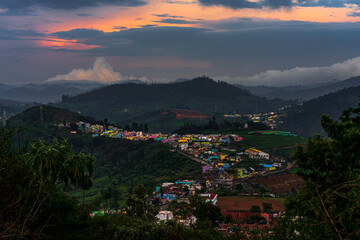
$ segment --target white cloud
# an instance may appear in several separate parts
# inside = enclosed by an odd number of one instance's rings
[[[94,63],[93,68],[85,70],[81,68],[72,70],[68,73],[55,76],[48,79],[46,81],[70,80],[81,80],[96,81],[106,83],[111,83],[123,80],[128,80],[137,79],[133,76],[123,76],[120,72],[116,72],[110,64],[106,60],[104,57],[97,57]],[[139,80],[147,80],[144,76]]]
[[[216,77],[216,79],[222,80],[227,82],[244,84],[245,85],[254,85],[277,86],[304,85],[308,85],[316,83],[323,83],[328,82],[334,79],[340,80],[344,80],[351,77],[360,75],[360,57],[350,59],[343,62],[333,64],[333,65],[322,67],[297,67],[290,69],[282,71],[278,70],[268,70],[264,72],[247,77],[230,77],[228,76]]]

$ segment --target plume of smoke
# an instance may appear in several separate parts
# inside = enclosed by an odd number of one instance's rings
[[[236,83],[247,85],[283,86],[298,85],[310,85],[316,83],[323,83],[328,82],[333,79],[343,80],[351,77],[360,75],[360,57],[356,57],[358,58],[349,59],[343,62],[333,64],[333,65],[322,67],[297,67],[290,69],[282,71],[278,70],[268,70],[264,72],[247,77],[231,77],[227,76],[217,77],[216,79],[222,80],[227,82]]]

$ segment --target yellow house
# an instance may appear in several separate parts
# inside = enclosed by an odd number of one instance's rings
[[[242,169],[238,169],[236,173],[236,177],[238,178],[242,178],[243,176],[243,170]]]

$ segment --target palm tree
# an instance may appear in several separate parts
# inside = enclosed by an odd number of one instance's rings
[[[62,184],[60,183],[68,184],[69,182],[77,186],[84,185],[85,181],[85,174],[89,174],[90,177],[93,172],[93,167],[95,160],[92,156],[81,153],[72,153],[71,149],[66,140],[59,142],[55,140],[51,143],[47,143],[40,139],[39,141],[31,145],[30,151],[22,155],[22,158],[30,168],[36,171],[39,175],[42,181],[49,181],[52,183]]]

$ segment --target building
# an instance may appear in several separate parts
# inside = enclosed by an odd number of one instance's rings
[[[161,221],[173,220],[174,218],[173,213],[170,211],[161,211],[156,215],[156,219],[157,218]]]
[[[245,152],[250,158],[261,159],[270,159],[270,155],[267,153],[261,151],[254,148],[250,148],[250,149],[245,150]]]
[[[178,196],[176,194],[168,193],[164,193],[162,197],[162,198],[167,200],[170,201],[177,199]],[[158,197],[161,198],[161,194],[158,194]]]
[[[215,193],[203,193],[199,195],[201,196],[200,197],[204,198],[205,200],[205,202],[212,202],[215,206],[217,202],[217,197],[219,196]]]

